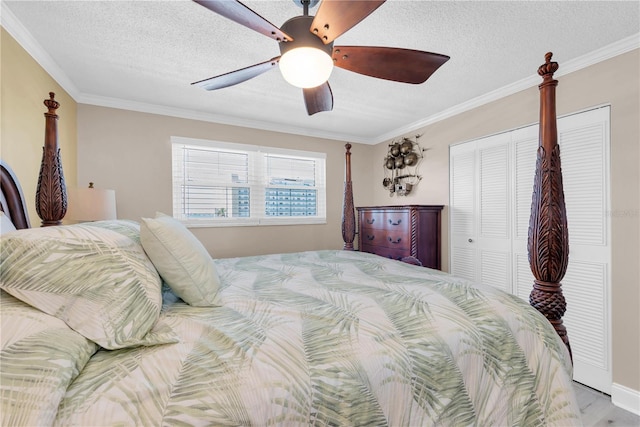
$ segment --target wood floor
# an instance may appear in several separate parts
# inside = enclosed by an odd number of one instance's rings
[[[636,427],[640,426],[640,416],[624,410],[613,405],[609,396],[578,383],[574,383],[578,401],[582,415],[582,420],[585,427],[619,426],[630,427]]]

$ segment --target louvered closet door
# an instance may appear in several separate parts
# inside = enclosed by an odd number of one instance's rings
[[[561,118],[557,121],[569,235],[569,262],[565,278],[561,281],[567,304],[567,311],[564,318],[572,347],[574,362],[574,379],[606,393],[611,393],[612,376],[610,330],[610,256],[611,250],[609,216],[609,184],[610,180],[609,161],[609,106]],[[515,184],[513,260],[515,293],[522,298],[528,300],[534,278],[530,270],[527,255],[527,233],[537,146],[538,130],[536,125],[513,132]]]
[[[527,250],[528,229],[538,144],[538,124],[528,127],[450,147],[450,198],[451,272],[455,275],[502,288],[528,301],[534,279],[529,266]],[[609,394],[612,386],[610,298],[611,250],[609,215],[610,208],[609,133],[609,106],[558,119],[558,130],[568,224],[570,249],[568,269],[562,283],[567,306],[564,322],[567,327],[574,358],[574,379]]]
[[[564,320],[568,330],[574,356],[574,379],[610,394],[612,380],[610,330],[610,231],[608,214],[610,207],[609,184],[610,180],[609,163],[609,107],[562,118],[558,125],[568,223],[570,252],[567,273],[562,281],[563,289],[567,302],[567,311]]]
[[[451,255],[451,272],[455,275],[486,284],[511,292],[511,244],[510,221],[510,139],[508,134],[500,134],[470,143],[450,147],[450,179]]]
[[[478,202],[476,218],[478,222],[478,231],[475,243],[477,254],[477,281],[493,286],[508,292],[512,292],[511,267],[511,234],[510,230],[511,216],[511,184],[510,135],[505,133],[478,140],[477,152]]]
[[[476,280],[476,252],[473,243],[476,238],[476,177],[476,143],[468,143],[450,147],[450,210],[449,214],[451,227],[450,244],[450,270],[453,275],[471,280]]]
[[[534,278],[529,265],[527,244],[529,223],[531,210],[534,179],[538,144],[538,125],[533,125],[512,132],[514,175],[513,236],[513,255],[512,259],[514,274],[513,293],[527,301],[532,290]]]

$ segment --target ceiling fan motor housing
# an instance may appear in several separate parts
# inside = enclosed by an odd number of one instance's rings
[[[295,40],[286,42],[283,41],[279,43],[280,50],[282,55],[293,49],[301,47],[310,47],[318,49],[325,52],[330,56],[332,56],[333,50],[333,42],[326,44],[323,43],[321,39],[310,30],[314,17],[312,16],[303,16],[305,15],[292,18],[285,22],[280,29],[287,34],[288,34]]]

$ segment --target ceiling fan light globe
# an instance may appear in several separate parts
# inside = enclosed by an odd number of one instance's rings
[[[319,86],[328,80],[333,69],[333,60],[326,52],[312,47],[300,47],[285,52],[281,57],[279,63],[279,67],[285,80],[292,85],[301,88],[311,88]]]

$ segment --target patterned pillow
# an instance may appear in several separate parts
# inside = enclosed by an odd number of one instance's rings
[[[98,346],[70,328],[62,321],[32,307],[0,290],[0,311],[2,315],[2,329],[0,357],[0,414],[0,426],[17,425],[53,425],[59,405],[70,383],[76,378]]]
[[[201,242],[181,223],[172,217],[159,213],[153,218],[142,218],[140,229],[141,241],[144,249],[164,280],[175,293],[186,303],[193,306],[213,306],[218,305],[218,291],[220,287],[220,282],[213,260]]]
[[[3,236],[0,252],[0,288],[28,304],[62,320],[74,330],[105,348],[114,349],[143,345],[152,345],[178,341],[172,331],[165,329],[151,331],[159,316],[161,305],[161,280],[153,265],[144,253],[139,240],[139,225],[133,222],[117,220],[24,230]]]

